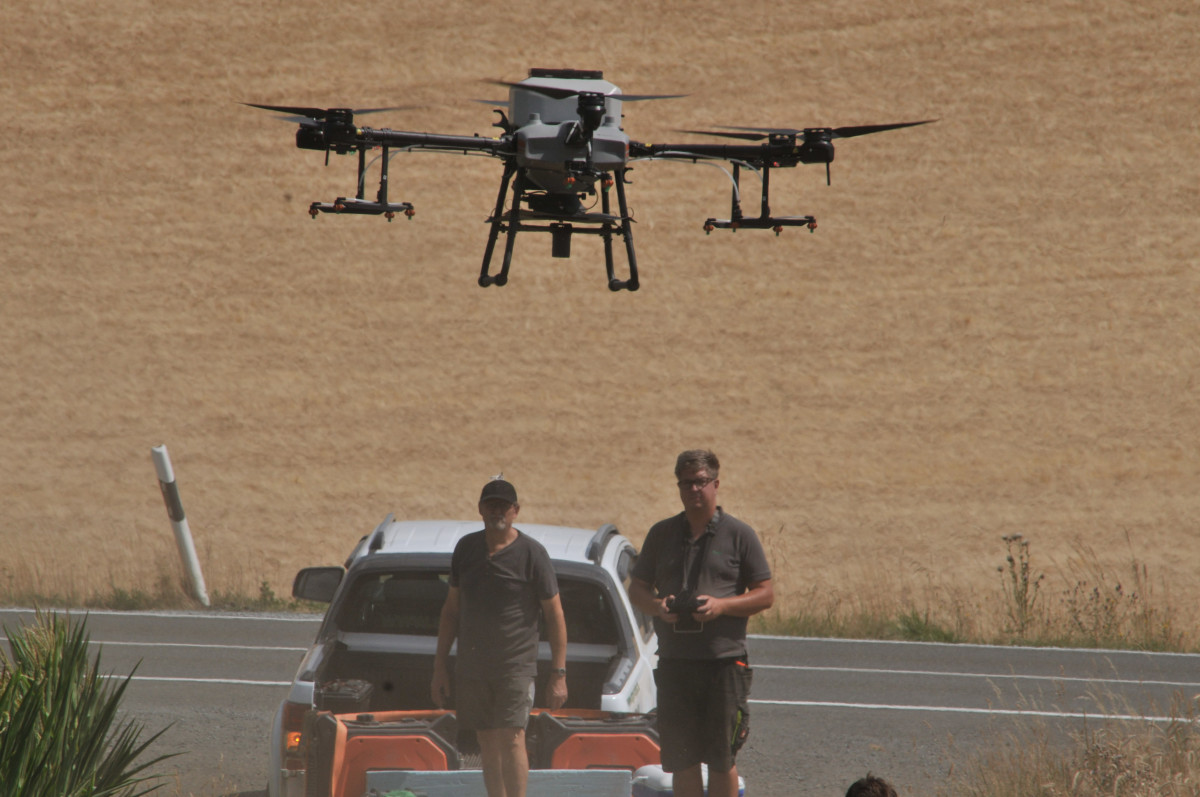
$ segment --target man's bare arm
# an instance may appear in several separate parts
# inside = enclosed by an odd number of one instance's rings
[[[450,587],[440,615],[437,646],[435,656],[431,686],[431,698],[436,706],[443,707],[450,694],[449,655],[457,634],[459,611],[459,590],[455,587]]]
[[[551,710],[560,708],[565,704],[568,695],[566,677],[557,673],[558,670],[565,670],[567,663],[567,630],[560,595],[557,594],[541,603],[551,650],[551,675],[548,681],[547,696]]]

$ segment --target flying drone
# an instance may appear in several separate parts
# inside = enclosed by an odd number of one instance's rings
[[[504,164],[478,283],[481,287],[506,285],[518,232],[549,232],[554,258],[570,258],[572,236],[582,234],[598,235],[603,241],[609,290],[638,290],[639,280],[626,187],[632,163],[648,159],[731,164],[732,199],[729,219],[707,218],[703,230],[772,229],[777,235],[786,227],[817,228],[814,216],[772,216],[769,198],[771,169],[824,163],[827,181],[834,156],[833,140],[925,124],[933,120],[853,127],[779,128],[721,127],[717,130],[680,132],[721,137],[756,143],[720,144],[647,144],[631,140],[621,127],[622,103],[677,98],[685,95],[626,95],[598,71],[563,69],[531,69],[528,78],[516,83],[492,81],[509,89],[508,102],[494,102],[500,136],[492,138],[403,131],[356,126],[355,116],[400,108],[322,108],[245,104],[286,115],[297,124],[296,147],[330,154],[358,154],[357,195],[309,205],[312,218],[326,213],[413,217],[414,205],[389,198],[389,161],[396,152],[421,150],[495,157]],[[758,217],[743,213],[740,184],[743,169],[757,174],[761,183],[761,200]],[[365,197],[368,152],[379,149],[379,185],[374,200]],[[629,278],[619,280],[614,270],[613,237],[623,238]],[[489,273],[494,250],[502,232],[505,236],[503,262],[497,274]],[[610,194],[615,187],[618,211],[614,214]],[[594,210],[598,193],[600,210]]]

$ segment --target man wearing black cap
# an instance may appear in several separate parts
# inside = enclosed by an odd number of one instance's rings
[[[484,485],[478,505],[485,529],[463,536],[456,545],[451,564],[450,589],[441,614],[431,693],[435,704],[443,707],[449,696],[449,654],[456,637],[456,710],[460,727],[475,730],[480,743],[484,779],[489,797],[524,797],[529,772],[524,733],[532,705],[538,643],[538,612],[543,613],[551,650],[551,674],[547,689],[549,707],[556,710],[566,702],[566,628],[555,574],[544,546],[512,526],[520,509],[514,485],[498,477]]]

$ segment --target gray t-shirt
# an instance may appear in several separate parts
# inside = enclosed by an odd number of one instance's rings
[[[459,588],[460,606],[456,668],[460,676],[492,678],[535,674],[539,633],[538,624],[541,602],[558,594],[557,580],[549,557],[542,544],[518,531],[518,538],[494,555],[489,555],[483,530],[463,536],[457,544],[451,561],[450,586]]]
[[[705,532],[693,543],[686,515],[682,513],[655,524],[648,533],[632,572],[633,576],[652,585],[656,596],[679,595],[685,580],[685,563],[692,563],[697,556],[703,556],[703,562],[693,570],[699,578],[688,578],[693,594],[720,598],[744,594],[749,584],[769,580],[771,576],[770,568],[761,544],[753,528],[718,509]],[[747,618],[723,615],[704,625],[700,633],[681,633],[672,625],[658,618],[653,619],[659,642],[659,655],[664,658],[707,659],[734,657],[745,654]]]

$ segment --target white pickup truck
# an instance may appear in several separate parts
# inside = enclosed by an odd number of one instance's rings
[[[433,712],[430,687],[440,611],[447,592],[450,558],[456,543],[464,535],[482,528],[477,521],[395,521],[391,515],[370,534],[361,539],[343,566],[306,568],[298,573],[292,589],[296,598],[331,603],[313,645],[306,654],[272,724],[268,797],[302,797],[319,791],[306,789],[305,722],[316,708],[337,714],[393,716],[395,712]],[[651,713],[657,703],[653,673],[658,643],[649,619],[632,605],[625,590],[637,549],[610,524],[594,530],[520,523],[519,529],[545,546],[557,574],[568,634],[567,671],[569,698],[563,713],[622,716]],[[543,697],[550,659],[549,646],[544,637],[539,652],[535,706],[545,705]],[[467,770],[472,763],[465,757],[458,765]]]

